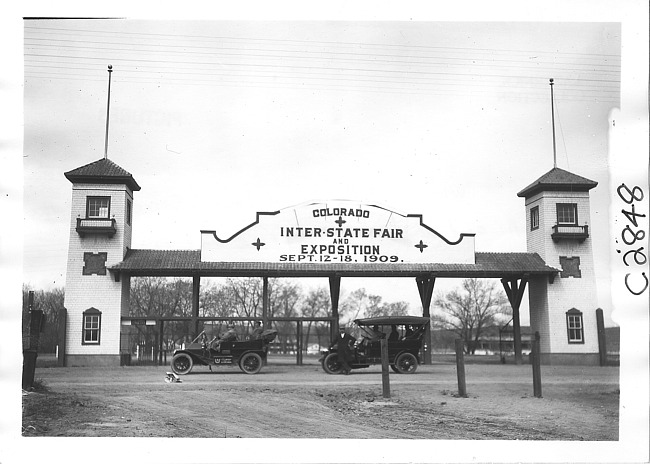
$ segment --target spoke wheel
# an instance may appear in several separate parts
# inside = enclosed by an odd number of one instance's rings
[[[247,353],[242,356],[239,362],[239,366],[242,371],[247,374],[254,374],[258,373],[261,369],[263,364],[261,356],[259,354],[250,352],[252,353]]]
[[[403,374],[412,374],[417,370],[418,364],[417,358],[412,354],[407,352],[399,355],[396,359],[394,365],[396,372]]]
[[[193,362],[192,357],[185,353],[180,353],[173,356],[171,363],[171,368],[173,372],[179,375],[183,375],[187,374],[191,371],[193,366]]]
[[[338,353],[329,353],[323,361],[322,366],[324,371],[329,374],[339,374],[342,370],[342,365],[338,359]]]

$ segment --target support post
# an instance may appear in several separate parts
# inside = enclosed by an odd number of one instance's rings
[[[541,368],[540,365],[540,336],[539,332],[535,332],[535,336],[532,345],[531,356],[532,360],[533,378],[533,384],[534,396],[537,398],[542,398]]]
[[[513,330],[515,359],[515,364],[520,365],[522,364],[522,353],[521,336],[520,317],[519,310],[527,282],[527,278],[525,275],[518,283],[518,279],[501,279],[502,284],[506,292],[513,311]]]
[[[22,388],[26,390],[33,386],[37,356],[40,340],[40,332],[42,331],[44,323],[44,315],[43,311],[34,309],[34,292],[29,290],[28,297],[28,304],[30,320],[29,325],[29,332],[28,345],[25,349],[23,345],[23,360],[22,383]]]
[[[464,343],[463,339],[455,339],[456,365],[457,369],[458,391],[458,395],[461,397],[467,397],[466,383],[465,376],[464,353]]]
[[[599,308],[596,311],[597,330],[599,353],[599,362],[600,366],[607,366],[607,353],[606,338],[604,322],[603,310]]]
[[[423,317],[430,317],[430,305],[435,284],[435,276],[429,276],[425,277],[417,277],[416,282],[420,296],[423,310]],[[431,346],[432,342],[431,337],[431,326],[429,322],[425,328],[423,349],[423,363],[428,365],[432,363],[431,354]]]
[[[192,297],[192,319],[191,323],[192,325],[191,329],[193,334],[191,338],[195,338],[199,333],[199,306],[200,284],[200,276],[193,276]]]
[[[158,365],[163,365],[163,346],[164,326],[164,322],[161,318],[159,321],[158,319],[159,327],[159,332],[158,336],[159,342],[159,349],[158,354],[159,352],[158,361]]]
[[[297,321],[296,350],[297,350],[296,354],[297,356],[296,361],[298,366],[303,365],[303,346],[302,339],[303,333],[302,321]]]
[[[383,398],[390,398],[391,394],[390,393],[389,366],[388,349],[388,341],[383,337],[380,341],[381,358],[382,372],[382,394]]]
[[[330,341],[332,344],[338,335],[339,331],[339,315],[338,310],[339,304],[341,276],[332,276],[334,277],[329,277],[330,293],[332,308],[332,323],[330,329]]]
[[[263,287],[262,310],[262,329],[266,330],[270,328],[268,319],[269,305],[269,288],[268,277],[263,277]]]
[[[65,307],[60,307],[58,315],[58,327],[57,331],[59,347],[57,363],[57,367],[65,367],[66,363],[65,352],[66,354],[66,333],[67,315],[67,311]]]

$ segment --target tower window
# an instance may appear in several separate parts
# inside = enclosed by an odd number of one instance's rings
[[[91,344],[100,345],[101,321],[101,312],[95,308],[90,308],[83,312],[83,325],[82,344],[84,345]]]
[[[577,209],[577,205],[574,203],[559,203],[556,205],[557,217],[557,221],[558,225],[578,225]]]
[[[530,230],[535,230],[539,228],[539,206],[536,206],[530,209]]]
[[[110,197],[87,197],[87,218],[97,218],[108,219],[110,211]]]
[[[583,319],[582,312],[574,308],[570,309],[572,310],[567,311],[566,316],[567,325],[568,343],[573,344],[584,344],[584,340]]]
[[[131,214],[132,206],[131,201],[127,199],[126,206],[126,223],[129,225],[131,225]]]

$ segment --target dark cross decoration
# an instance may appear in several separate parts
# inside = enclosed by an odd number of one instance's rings
[[[425,248],[429,246],[425,244],[424,244],[422,240],[420,240],[419,244],[415,245],[415,247],[419,249],[422,254],[424,249]]]
[[[257,247],[257,251],[259,251],[261,247],[265,245],[265,243],[261,242],[259,238],[257,238],[257,241],[250,244]]]
[[[346,221],[342,219],[341,215],[338,220],[335,221],[335,223],[337,223],[339,227],[342,227],[343,224],[347,222]]]

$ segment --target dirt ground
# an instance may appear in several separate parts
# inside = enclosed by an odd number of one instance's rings
[[[270,362],[258,375],[247,375],[232,367],[220,367],[211,372],[205,367],[197,367],[179,383],[166,383],[164,379],[169,367],[73,368],[36,368],[36,390],[23,393],[22,436],[27,437],[160,437],[227,438],[367,438],[474,440],[527,440],[618,441],[619,405],[619,368],[615,367],[542,366],[542,398],[533,397],[531,365],[466,364],[467,398],[458,397],[457,375],[454,363],[423,365],[413,375],[390,374],[390,398],[382,398],[381,368],[377,366],[354,371],[350,376],[328,375],[316,363],[300,366]]]

